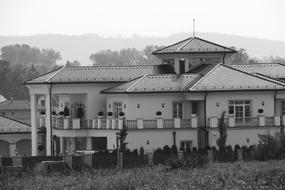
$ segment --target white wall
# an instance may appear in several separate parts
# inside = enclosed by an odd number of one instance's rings
[[[276,132],[280,132],[280,128],[278,127],[259,127],[249,128],[251,127],[243,128],[239,127],[233,128],[235,127],[231,128],[227,128],[227,136],[226,145],[230,145],[234,148],[235,145],[237,144],[241,146],[245,145],[248,146],[258,144],[258,134],[267,134],[268,132],[272,135],[275,135]],[[210,129],[209,134],[209,144],[210,146],[214,146],[218,147],[216,142],[219,137],[219,132],[217,128],[215,129]]]
[[[131,150],[136,149],[140,150],[140,147],[143,147],[145,151],[151,151],[158,148],[163,148],[163,146],[168,145],[170,148],[173,144],[173,130],[150,130],[140,131],[136,130],[132,131],[128,130],[128,135],[126,139],[126,142],[128,142],[127,147]],[[180,141],[192,141],[192,146],[198,147],[197,146],[197,129],[189,130],[176,130],[176,145],[179,150],[180,146]],[[147,146],[147,141],[149,141],[149,143]]]
[[[138,119],[136,118],[152,119],[156,118],[156,114],[157,110],[162,112],[162,117],[170,119],[173,118],[172,107],[172,103],[175,101],[182,101],[183,99],[183,94],[173,93],[174,94],[158,93],[152,93],[150,94],[131,94],[133,95],[118,94],[108,95],[107,98],[107,108],[108,112],[113,110],[113,102],[122,102],[122,105],[126,104],[126,108],[125,109],[123,105],[123,110],[125,112],[127,120],[128,119]],[[139,104],[141,108],[137,108],[137,104]],[[164,108],[162,107],[162,103],[164,103]],[[109,103],[111,106],[111,108],[109,108]]]
[[[273,116],[274,114],[274,92],[258,91],[254,91],[256,92],[228,92],[214,93],[210,93],[207,95],[207,99],[206,112],[207,118],[212,117],[216,117],[216,116],[220,117],[221,113],[225,110],[228,115],[228,104],[230,100],[251,100],[252,116],[253,117],[255,117],[259,115],[258,113],[258,109],[263,109],[264,111],[263,115],[268,116]],[[264,101],[264,106],[262,106],[262,101]],[[217,107],[217,102],[219,105],[219,107]]]

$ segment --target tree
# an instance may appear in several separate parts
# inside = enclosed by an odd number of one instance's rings
[[[80,62],[79,62],[76,60],[72,62],[68,60],[69,61],[67,61],[65,66],[67,67],[74,66],[80,66]]]
[[[9,72],[10,68],[10,65],[8,61],[4,60],[0,60],[0,94],[3,95],[4,95],[4,94],[7,90],[7,76]]]
[[[249,58],[248,53],[247,55],[246,49],[240,48],[238,51],[235,47],[231,47],[231,48],[236,50],[237,52],[238,53],[233,53],[235,54],[231,55],[230,60],[229,59],[230,64],[248,64]]]
[[[221,152],[225,152],[226,145],[227,133],[227,129],[224,121],[225,119],[225,111],[221,114],[221,118],[219,118],[219,125],[218,123],[219,133],[220,135],[218,139],[217,140],[217,144],[219,148],[220,153]]]
[[[35,65],[32,65],[28,72],[27,76],[29,80],[30,79],[33,78],[39,75],[39,73],[35,67],[33,66]]]

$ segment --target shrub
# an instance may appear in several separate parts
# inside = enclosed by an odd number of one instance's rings
[[[193,153],[198,153],[198,149],[195,147],[193,147]]]
[[[217,140],[217,144],[219,148],[220,153],[221,152],[225,152],[226,141],[227,137],[227,130],[226,126],[224,122],[225,118],[225,110],[222,114],[220,119],[219,120],[218,129],[219,127],[219,133],[220,135],[218,139]]]
[[[119,115],[121,117],[122,117],[126,114],[124,112],[120,112]]]
[[[40,113],[41,115],[45,115],[45,111],[41,111]]]
[[[61,112],[60,110],[59,115],[64,116],[64,112],[62,110]]]
[[[178,154],[178,150],[176,145],[172,145],[171,150],[172,155],[176,156],[177,158]]]
[[[169,146],[167,145],[166,144],[163,148],[163,153],[167,155],[170,155],[171,154],[171,150]]]
[[[140,156],[143,156],[144,154],[144,148],[142,146],[140,149]]]
[[[66,105],[64,108],[64,112],[63,110],[64,113],[64,116],[69,116],[69,109]]]
[[[107,115],[111,117],[112,115],[113,117],[113,112],[108,112]]]
[[[257,145],[257,149],[255,152],[255,158],[259,160],[268,160],[277,158],[278,155],[280,150],[280,144],[279,139],[269,134],[260,134],[258,135],[259,139],[259,144]]]
[[[98,116],[102,117],[103,115],[104,117],[104,112],[100,111],[98,112]]]
[[[157,116],[161,116],[162,114],[162,112],[161,111],[157,111],[156,114]]]
[[[181,146],[179,150],[181,151],[185,151],[185,147],[184,143],[181,143]]]
[[[233,153],[233,149],[231,145],[228,145],[226,148],[226,152],[231,153]]]

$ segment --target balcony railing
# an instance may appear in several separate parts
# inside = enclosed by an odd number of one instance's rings
[[[235,118],[235,126],[239,127],[248,126],[258,126],[259,122],[258,118],[256,117],[245,117],[243,118]]]
[[[66,118],[55,118],[55,120],[53,120],[53,127],[59,129],[122,129],[123,125],[123,119],[119,118],[98,118],[90,120],[85,120]],[[145,119],[129,120],[125,120],[125,126],[129,129],[131,130],[136,129],[158,129],[185,128],[193,128],[197,127],[197,119],[195,116],[194,118],[188,119],[179,119],[181,118],[167,119],[160,118],[154,119]]]
[[[224,122],[226,126],[233,127],[255,127],[274,126],[280,126],[281,124],[281,117],[277,115],[276,115],[272,117],[266,117],[262,115],[261,115],[257,117],[246,117],[236,118],[232,116],[227,117]],[[208,119],[208,126],[212,128],[218,127],[219,123],[219,118],[215,117],[212,117]]]

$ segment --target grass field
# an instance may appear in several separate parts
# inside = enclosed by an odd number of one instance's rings
[[[113,170],[96,170],[79,173],[71,173],[70,175],[54,174],[43,175],[37,174],[23,174],[20,176],[8,177],[2,176],[0,183],[1,189],[86,189],[102,189],[106,190],[113,189],[155,189],[153,190],[167,189],[222,189],[285,189],[285,160],[278,161],[238,163],[230,164],[232,163],[215,164],[207,165],[202,168],[196,169],[177,169],[173,170],[163,166],[158,166],[141,168],[124,170],[120,172]]]

